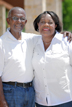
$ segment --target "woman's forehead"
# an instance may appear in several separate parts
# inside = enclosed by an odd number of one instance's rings
[[[51,15],[49,14],[43,14],[41,17],[41,19],[49,18],[52,19]]]

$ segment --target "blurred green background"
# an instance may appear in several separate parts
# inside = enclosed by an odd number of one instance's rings
[[[62,2],[62,6],[63,18],[63,30],[65,31],[68,30],[66,31],[71,31],[72,33],[72,0],[65,0]]]

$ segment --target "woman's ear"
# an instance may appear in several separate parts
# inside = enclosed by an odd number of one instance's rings
[[[55,29],[57,26],[58,25],[55,25]]]

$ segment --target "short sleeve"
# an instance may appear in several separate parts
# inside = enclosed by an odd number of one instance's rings
[[[71,67],[72,65],[72,41],[69,46],[69,50],[70,62]]]
[[[0,38],[0,76],[1,76],[3,71],[4,65],[4,53],[2,44],[2,40]]]

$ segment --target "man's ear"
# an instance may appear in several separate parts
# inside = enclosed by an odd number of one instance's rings
[[[25,20],[25,25],[27,22],[27,20]]]
[[[6,18],[7,23],[10,25],[10,19],[8,18]]]

